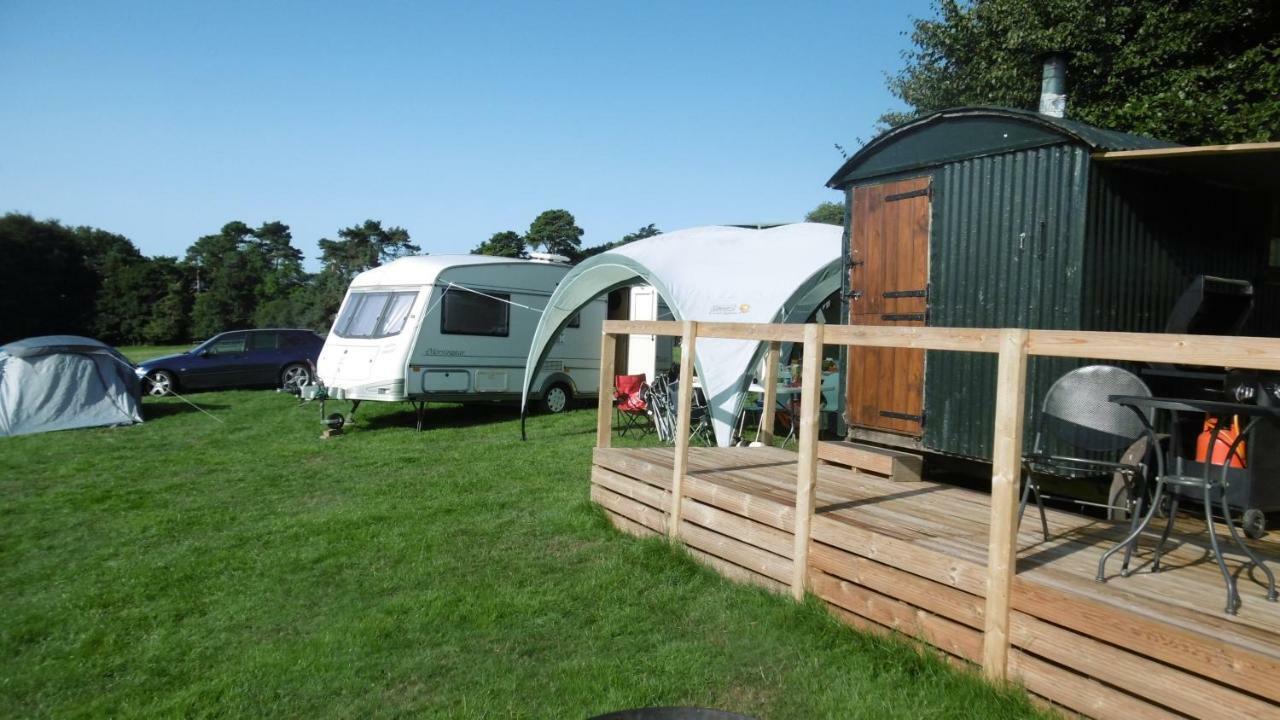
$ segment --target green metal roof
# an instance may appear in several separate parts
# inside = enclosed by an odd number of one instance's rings
[[[1096,151],[1123,150],[1175,147],[1175,144],[1147,137],[1110,130],[1030,111],[993,107],[968,107],[943,110],[923,116],[886,131],[871,141],[845,162],[826,184],[830,187],[839,187],[858,179],[936,165],[961,159],[1047,145],[1066,143],[1082,144]]]

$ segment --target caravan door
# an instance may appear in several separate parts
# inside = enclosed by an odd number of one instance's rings
[[[657,337],[653,335],[630,335],[627,352],[627,362],[626,366],[628,374],[644,374],[647,382],[651,382],[655,379],[657,344]],[[656,290],[651,285],[631,288],[630,320],[650,321],[658,319],[658,296]]]

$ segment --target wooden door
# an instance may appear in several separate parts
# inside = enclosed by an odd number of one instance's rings
[[[849,322],[853,325],[925,326],[927,309],[930,206],[930,178],[923,177],[854,188],[850,239],[851,247]],[[920,437],[923,430],[925,354],[922,350],[850,347],[847,376],[847,412],[850,425]]]

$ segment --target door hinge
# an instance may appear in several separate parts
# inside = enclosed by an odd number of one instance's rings
[[[884,202],[890,202],[899,201],[917,197],[932,197],[932,184],[924,188],[916,190],[892,194],[885,197]]]
[[[916,321],[925,322],[925,313],[907,313],[905,314],[885,314],[881,315],[881,319],[885,321]]]
[[[887,298],[913,298],[911,297],[927,298],[927,289],[919,289],[915,290],[906,290],[890,291],[882,293],[882,297]]]
[[[879,415],[883,417],[894,419],[910,421],[923,425],[924,415],[916,415],[891,411],[879,411]]]

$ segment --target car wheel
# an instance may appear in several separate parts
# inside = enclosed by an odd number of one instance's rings
[[[171,372],[164,370],[153,370],[145,376],[145,389],[148,395],[159,397],[172,394],[177,385],[176,380]]]
[[[567,409],[572,398],[571,392],[568,387],[562,384],[555,384],[548,388],[543,394],[541,401],[541,406],[544,411],[553,414],[561,413]]]
[[[298,389],[311,383],[311,372],[304,364],[289,364],[284,368],[281,374],[281,383],[283,388],[288,389]]]

